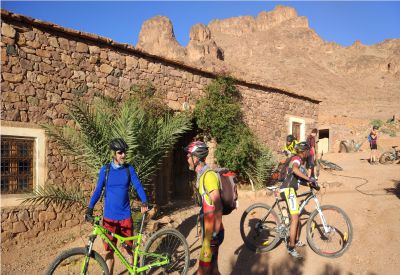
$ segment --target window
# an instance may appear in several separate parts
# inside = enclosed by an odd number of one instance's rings
[[[289,116],[288,119],[289,119],[288,130],[288,134],[292,134],[295,135],[298,141],[304,141],[305,139],[305,119],[294,117]]]
[[[35,190],[40,186],[44,186],[47,176],[47,166],[46,159],[47,153],[45,133],[43,129],[38,129],[36,125],[18,122],[2,121],[1,130],[1,201],[2,207],[11,207],[20,205],[22,199],[26,197],[26,194]]]
[[[2,136],[1,143],[1,190],[2,194],[15,194],[33,191],[33,159],[34,140],[31,138],[24,138],[8,136]]]

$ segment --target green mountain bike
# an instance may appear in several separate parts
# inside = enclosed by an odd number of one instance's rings
[[[177,229],[167,228],[161,229],[153,234],[146,243],[141,251],[142,236],[142,232],[146,214],[143,214],[139,234],[135,236],[125,237],[112,233],[100,225],[101,217],[94,217],[92,222],[93,226],[92,234],[89,237],[88,244],[84,247],[73,248],[60,254],[50,266],[46,273],[47,275],[54,274],[103,274],[108,275],[109,271],[105,261],[101,255],[93,250],[93,244],[98,235],[111,247],[117,257],[126,268],[130,274],[186,274],[188,270],[190,261],[189,248],[185,238]],[[111,235],[115,238],[122,244],[126,241],[133,241],[134,244],[132,248],[133,260],[132,266],[122,254],[118,247],[112,243],[107,234]]]

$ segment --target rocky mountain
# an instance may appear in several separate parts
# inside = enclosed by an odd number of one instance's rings
[[[178,44],[173,33],[172,25],[168,18],[159,16],[146,21],[143,25],[137,46],[145,51],[216,71],[227,71],[234,76],[316,98],[321,100],[320,117],[323,122],[325,117],[344,116],[369,119],[380,118],[388,118],[399,112],[400,100],[400,39],[386,40],[378,44],[367,46],[357,41],[349,47],[344,47],[332,42],[325,41],[309,26],[307,17],[298,16],[296,10],[290,7],[278,6],[272,12],[261,11],[258,16],[244,16],[212,21],[206,26],[199,24],[192,27],[189,45],[185,48]]]

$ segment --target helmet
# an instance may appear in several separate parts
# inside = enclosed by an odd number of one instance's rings
[[[297,152],[301,152],[305,151],[310,150],[310,147],[307,142],[301,142],[295,145],[295,149]]]
[[[192,142],[184,149],[186,152],[191,154],[197,157],[201,160],[206,158],[207,157],[209,152],[208,147],[204,142],[199,141],[195,141],[193,142]]]
[[[291,135],[288,135],[286,139],[287,142],[292,142],[296,139],[295,136]]]
[[[378,126],[374,125],[373,128],[373,130],[378,130],[380,128]]]
[[[116,138],[111,141],[109,146],[112,151],[121,151],[126,152],[128,148],[128,146],[125,141],[121,138]]]

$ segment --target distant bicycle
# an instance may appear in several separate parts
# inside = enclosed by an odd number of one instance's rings
[[[339,171],[343,171],[343,168],[340,166],[334,163],[323,159],[323,152],[321,155],[321,158],[316,160],[316,170],[317,176],[319,176],[319,172],[321,168],[325,170],[332,170]]]
[[[400,150],[396,150],[396,148],[399,146],[392,146],[392,150],[390,151],[384,152],[381,156],[379,160],[380,163],[383,164],[389,164],[393,163],[398,160],[400,160]]]
[[[298,198],[305,197],[300,206],[300,216],[304,214],[306,205],[313,199],[316,205],[316,210],[312,212],[309,216],[306,227],[306,233],[307,241],[312,250],[319,255],[326,257],[335,258],[340,256],[347,251],[352,241],[353,235],[353,231],[351,221],[345,212],[338,207],[331,205],[320,205],[314,189],[310,188],[310,190],[301,194],[297,195]],[[251,250],[257,252],[267,252],[274,248],[280,240],[284,240],[286,244],[290,235],[290,216],[286,207],[286,203],[280,196],[280,188],[276,186],[266,187],[274,193],[275,201],[272,207],[266,204],[260,203],[253,204],[245,210],[241,218],[240,225],[240,230],[241,236],[246,246]],[[285,207],[280,204],[284,202]],[[279,213],[275,212],[276,208]]]

